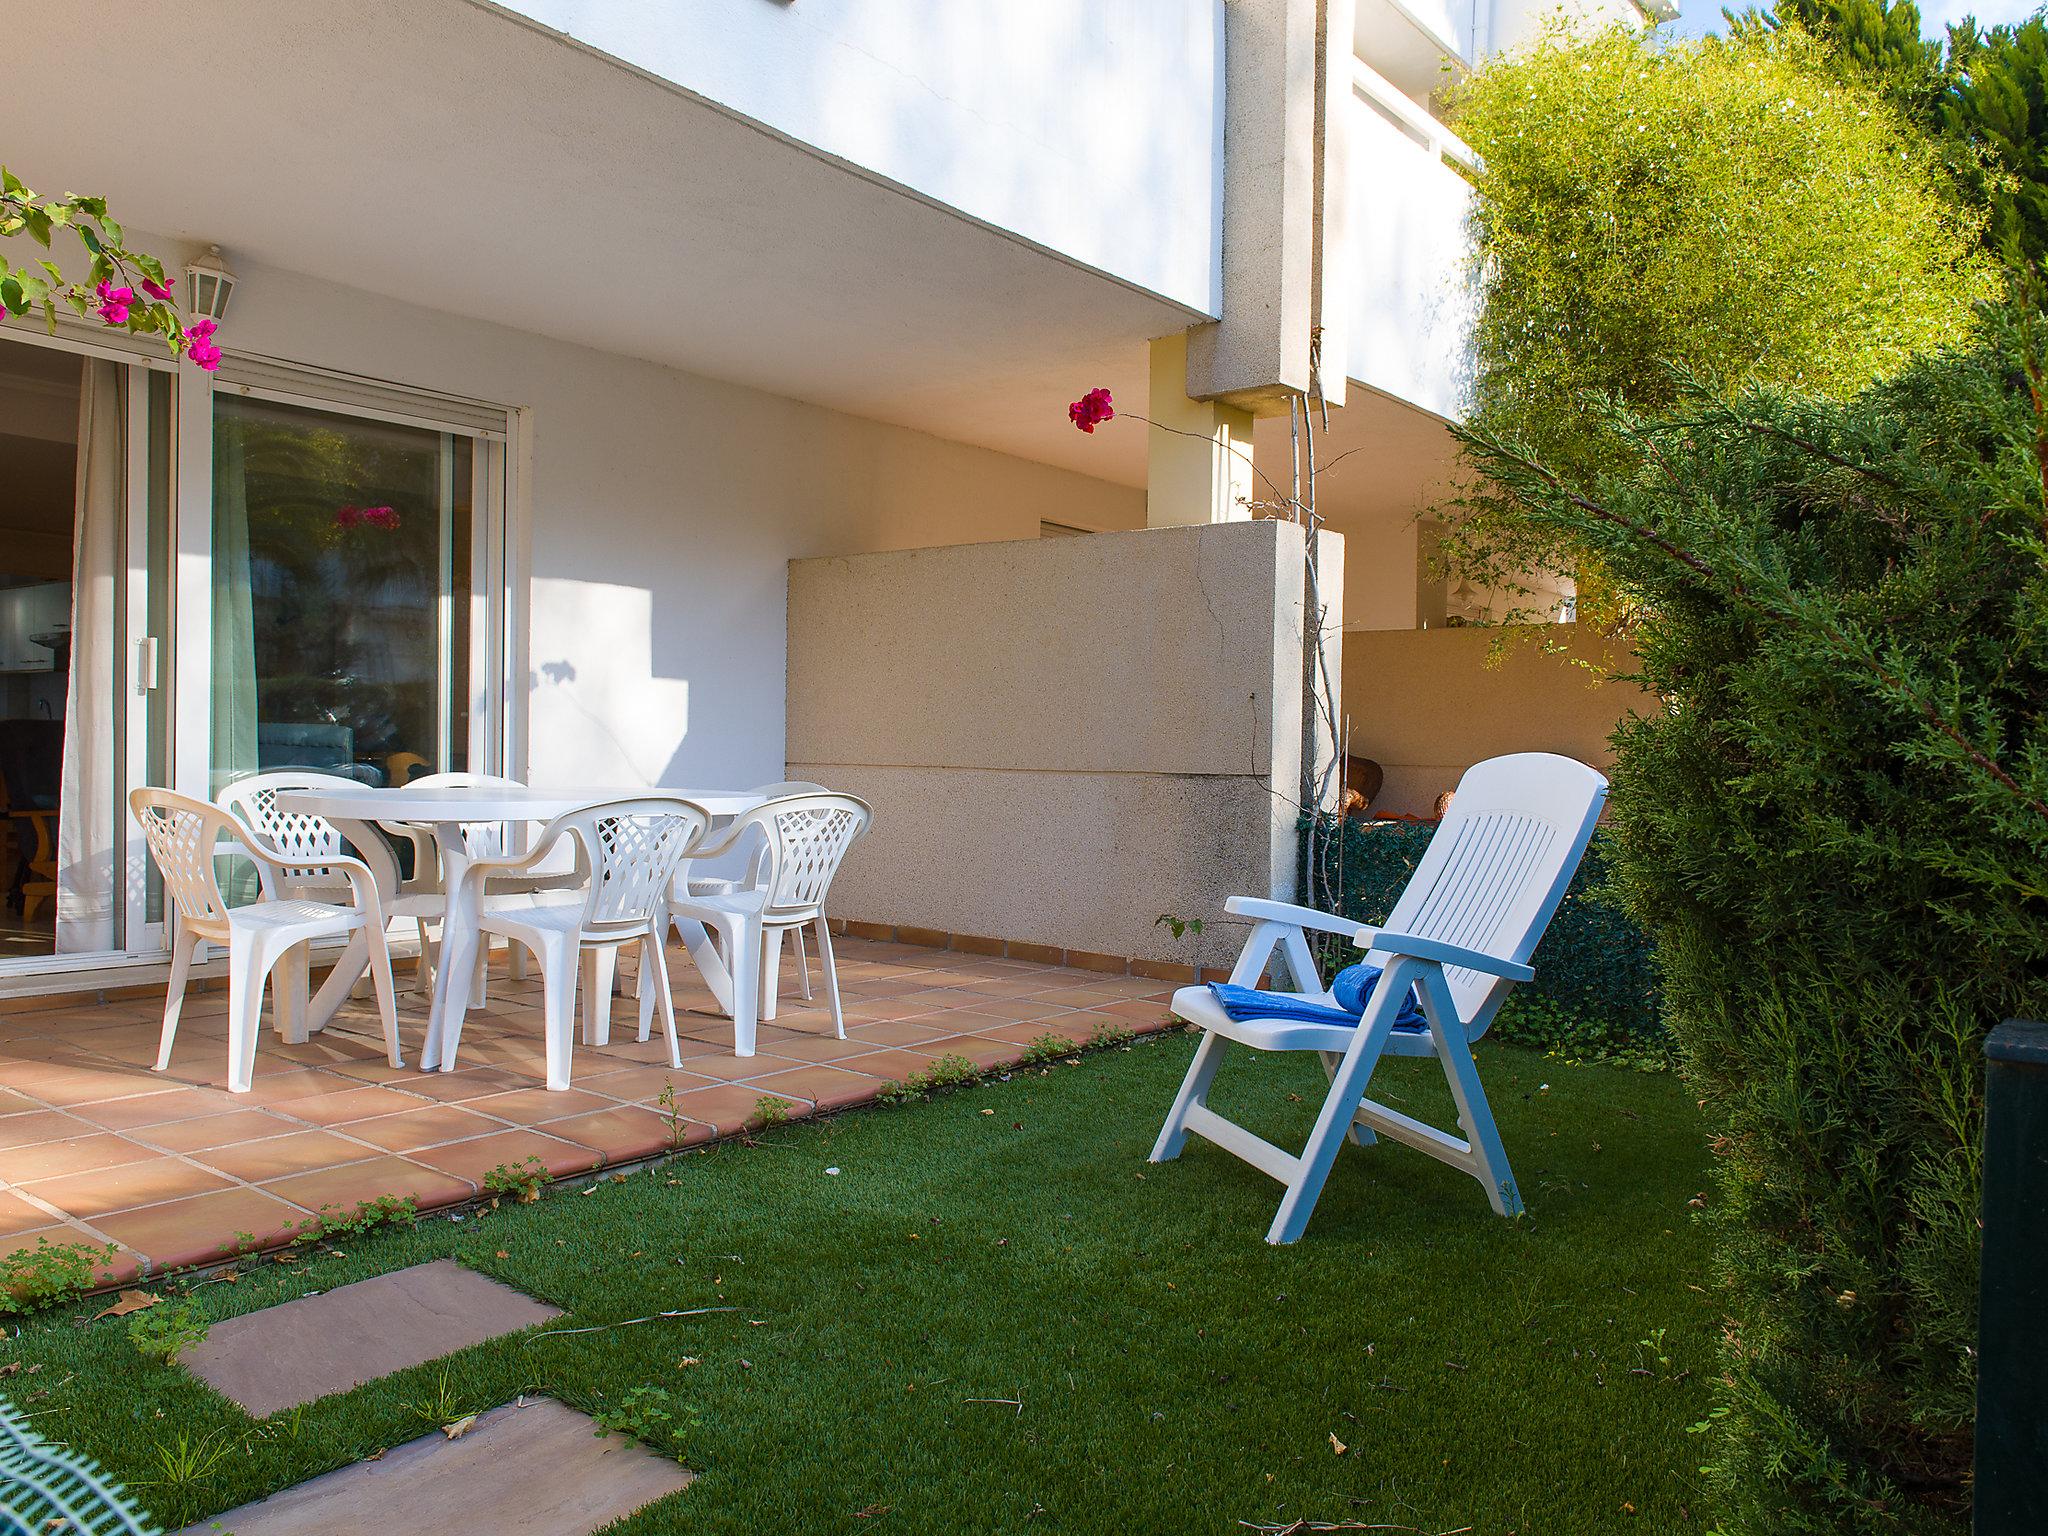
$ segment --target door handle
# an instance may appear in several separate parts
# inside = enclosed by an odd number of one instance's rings
[[[158,640],[153,636],[146,636],[136,641],[136,692],[145,693],[155,690],[159,685]]]

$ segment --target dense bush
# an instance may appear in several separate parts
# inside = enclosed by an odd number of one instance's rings
[[[1454,123],[1482,157],[1472,215],[1478,297],[1471,418],[1487,433],[1518,440],[1575,483],[1616,466],[1629,450],[1602,413],[1581,408],[1585,391],[1608,393],[1643,412],[1662,410],[1675,399],[1674,364],[1728,389],[1776,382],[1839,400],[1896,371],[1914,353],[1947,341],[1992,288],[1992,271],[1975,246],[1984,215],[1959,204],[1931,139],[1803,33],[1750,28],[1734,39],[1681,40],[1616,27],[1590,35],[1562,27],[1479,71],[1453,93]],[[1551,568],[1577,575],[1582,617],[1610,616],[1607,588],[1581,550],[1493,497],[1483,479],[1472,486],[1445,537],[1446,557],[1462,572],[1525,607],[1548,608],[1550,598],[1513,600],[1528,572]]]
[[[1597,833],[1535,956],[1536,982],[1512,994],[1496,1025],[1500,1037],[1561,1050],[1577,1056],[1660,1060],[1664,1036],[1646,937],[1639,926],[1601,893],[1607,874],[1606,836]],[[1383,923],[1436,830],[1429,824],[1346,820],[1341,840],[1329,839],[1314,904],[1362,922]]]
[[[1965,1529],[1971,1460],[1984,1032],[2005,1016],[2048,1010],[2048,415],[2041,400],[2048,319],[2031,299],[1986,310],[1981,341],[1921,361],[1842,406],[1758,389],[1723,407],[1702,391],[1660,422],[1613,414],[1637,470],[1569,487],[1514,445],[1475,436],[1467,446],[1530,518],[1599,558],[1641,614],[1633,635],[1643,681],[1669,704],[1617,729],[1609,850],[1614,889],[1653,940],[1669,1026],[1715,1131],[1718,1189],[1709,1203],[1728,1314],[1720,1403],[1708,1440],[1724,1528],[1745,1533],[1922,1533]]]

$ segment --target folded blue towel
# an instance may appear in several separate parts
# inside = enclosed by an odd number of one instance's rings
[[[1225,983],[1209,983],[1209,990],[1232,1020],[1279,1019],[1294,1022],[1356,1027],[1383,971],[1380,967],[1362,963],[1341,970],[1330,985],[1335,1005],[1305,1001],[1288,996]],[[1414,1032],[1427,1028],[1427,1020],[1411,987],[1394,1021],[1394,1029]]]

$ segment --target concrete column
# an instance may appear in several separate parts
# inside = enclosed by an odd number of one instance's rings
[[[1310,387],[1310,341],[1315,309],[1317,197],[1318,35],[1321,18],[1318,0],[1225,0],[1225,121],[1220,320],[1192,331],[1184,393],[1198,399],[1222,399],[1247,409],[1269,409]]]
[[[1188,338],[1183,332],[1151,342],[1148,443],[1147,526],[1161,527],[1249,520],[1257,486],[1252,467],[1253,419],[1250,412],[1218,401],[1196,401],[1186,394]]]

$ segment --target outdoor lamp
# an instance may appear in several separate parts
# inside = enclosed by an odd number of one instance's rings
[[[188,307],[195,317],[208,317],[218,322],[225,318],[231,294],[237,279],[225,262],[218,246],[214,245],[186,265]]]

